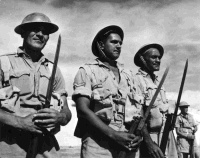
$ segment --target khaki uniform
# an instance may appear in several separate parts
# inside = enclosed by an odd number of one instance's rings
[[[184,134],[193,134],[193,132],[192,128],[193,128],[197,125],[194,120],[193,116],[190,114],[189,114],[185,116],[181,114],[179,114],[176,121],[175,127],[180,128],[180,132]],[[184,153],[189,153],[190,151],[191,140],[186,139],[178,135],[177,138],[177,143],[179,152]],[[197,145],[195,140],[194,143],[194,147],[198,146]]]
[[[0,93],[1,108],[15,115],[26,116],[31,113],[35,113],[38,110],[42,108],[45,102],[46,95],[49,79],[51,74],[49,69],[48,64],[51,64],[48,59],[43,56],[35,66],[30,57],[23,52],[22,48],[19,48],[17,52],[18,53],[7,55],[9,59],[10,63],[10,70],[4,73],[4,78],[9,78],[9,84],[6,88],[10,89],[14,91],[13,96],[10,96],[10,100],[6,100],[6,98],[4,98],[3,89],[0,89],[1,95]],[[0,133],[0,157],[6,157],[8,154],[11,157],[25,157],[27,151],[30,143],[31,138],[31,134],[27,132],[19,130],[9,126],[1,124]],[[55,137],[53,135],[49,136],[41,136],[39,146],[40,152],[37,156],[37,158],[42,157],[55,158],[59,157],[56,151],[59,147]],[[55,92],[60,95],[67,95],[65,88],[65,85],[63,77],[59,69],[57,69],[53,90]],[[17,100],[19,104],[17,103],[12,106],[6,103],[13,99],[11,98],[17,96],[14,94],[18,94],[19,99]],[[1,56],[0,60],[4,60]]]
[[[85,96],[90,98],[91,104],[90,108],[102,121],[110,127],[117,131],[126,131],[125,124],[126,119],[125,116],[126,106],[125,108],[126,101],[130,108],[133,95],[131,90],[132,88],[132,84],[129,73],[126,72],[121,64],[117,63],[117,66],[119,70],[120,78],[120,82],[118,83],[114,74],[107,66],[103,64],[100,60],[96,59],[93,63],[89,63],[80,68],[75,78],[74,83],[74,91],[73,98],[77,95]],[[101,157],[108,158],[116,157],[117,151],[115,147],[117,143],[110,140],[98,132],[93,129],[89,124],[81,122],[80,115],[79,118],[79,122],[75,131],[75,136],[82,137],[82,141],[81,158],[99,158]],[[141,108],[133,106],[132,109],[136,116],[140,116]]]
[[[151,137],[154,142],[159,145],[161,140],[165,122],[166,120],[165,114],[168,112],[169,108],[168,100],[166,98],[165,89],[162,87],[151,110],[150,111],[149,117],[147,120],[147,127]],[[155,78],[156,76],[154,83],[152,80],[149,74],[144,71],[140,69],[139,69],[135,76],[134,74],[133,80],[135,88],[136,93],[134,98],[136,102],[144,106],[145,110],[149,105],[156,90],[158,86],[159,82],[159,81],[156,75]],[[174,151],[168,151],[168,156],[168,157],[172,157],[174,158],[178,157],[177,153],[176,148],[174,137],[172,132],[170,132],[169,137],[169,142],[167,143],[171,144],[167,146],[171,149],[175,148],[174,149]],[[144,155],[144,153],[148,153],[142,150],[144,148],[142,143],[140,150],[141,149],[141,157],[149,157],[146,155]],[[172,145],[174,147],[169,147]],[[171,156],[169,156],[170,153]]]

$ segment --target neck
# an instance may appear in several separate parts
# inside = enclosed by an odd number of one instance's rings
[[[104,64],[108,66],[117,67],[116,62],[117,61],[102,59],[104,58],[100,58],[100,61],[104,63]]]
[[[24,48],[24,52],[29,55],[33,62],[38,62],[42,55],[41,51],[33,50],[29,48],[25,47]]]
[[[182,113],[183,116],[185,116],[189,113]]]
[[[151,71],[145,67],[141,68],[142,70],[149,74],[152,80],[155,81],[155,75],[153,71]]]

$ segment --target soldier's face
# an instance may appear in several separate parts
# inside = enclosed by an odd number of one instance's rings
[[[103,43],[103,49],[102,49],[107,57],[112,60],[115,60],[119,58],[121,51],[122,41],[121,37],[117,34],[115,33],[111,33]]]
[[[187,114],[188,112],[188,107],[186,106],[184,106],[180,108],[182,114]]]
[[[41,51],[45,46],[49,38],[49,35],[46,31],[45,33],[45,28],[41,26],[39,26],[37,27],[31,28],[31,29],[25,32],[23,36],[24,40],[24,46],[32,50],[39,51]]]
[[[159,71],[160,67],[161,57],[160,53],[157,49],[153,48],[150,49],[145,53],[144,58],[146,62],[148,69],[153,72],[155,71]]]

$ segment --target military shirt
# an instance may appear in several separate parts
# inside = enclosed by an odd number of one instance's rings
[[[123,65],[117,62],[117,66],[119,70],[120,79],[119,84],[112,70],[98,59],[97,58],[94,62],[86,64],[80,68],[74,80],[74,89],[73,98],[78,95],[85,96],[90,98],[91,104],[91,108],[94,112],[100,118],[104,121],[109,122],[109,126],[114,129],[118,131],[124,129],[123,127],[125,116],[124,118],[126,100],[128,95],[131,97],[132,88],[132,84],[130,76],[130,73],[128,73],[124,70]]]
[[[187,135],[188,134],[193,134],[192,128],[193,128],[197,125],[192,115],[191,114],[187,114],[185,117],[183,114],[179,114],[177,117],[177,118],[175,126],[176,128],[180,128],[180,132]],[[190,147],[190,145],[191,141],[184,138],[178,135],[177,138],[177,142],[179,151],[182,152],[189,153]]]
[[[21,108],[26,108],[27,111],[34,112],[37,110],[42,108],[45,102],[48,84],[51,73],[48,64],[52,64],[43,54],[39,61],[35,65],[32,61],[28,54],[24,53],[21,47],[19,47],[17,53],[15,54],[8,55],[10,61],[11,67],[9,71],[9,75],[10,85],[16,86],[20,91],[20,104]],[[53,91],[58,93],[62,95],[66,95],[67,97],[67,93],[65,89],[65,82],[59,68],[57,68],[54,84],[53,82]]]
[[[149,106],[150,102],[151,101],[156,90],[158,86],[159,82],[158,78],[159,77],[155,76],[155,81],[152,80],[149,74],[144,71],[141,69],[139,69],[135,76],[134,75],[133,80],[135,87],[136,94],[134,99],[139,103],[144,106]],[[163,116],[160,111],[165,112],[168,110],[168,101],[166,98],[165,90],[162,86],[161,89],[152,108],[150,112],[150,119],[148,119],[148,125],[150,129],[155,130],[153,129],[160,130],[159,129],[162,125],[162,118]]]
[[[48,64],[53,64],[43,55],[37,63],[33,63],[31,59],[28,55],[23,52],[23,48],[19,47],[17,53],[5,55],[9,57],[10,67],[9,71],[3,74],[9,77],[9,85],[17,87],[20,91],[19,96],[20,105],[19,110],[27,114],[34,113],[38,110],[42,108],[45,103],[47,89],[51,73]],[[20,156],[25,157],[27,149],[29,146],[31,138],[31,134],[25,131],[22,131],[6,125],[0,124],[1,133],[0,136],[0,156],[4,157],[9,155],[15,157]],[[38,155],[48,157],[48,158],[53,157],[58,157],[58,153],[56,152],[57,148],[57,142],[54,135],[46,136],[40,137],[43,144],[39,144],[41,153],[38,153]],[[65,89],[65,83],[63,77],[58,67],[56,73],[55,80],[53,84],[53,92],[57,92],[58,94],[67,96],[67,93]],[[2,61],[3,56],[0,58]]]

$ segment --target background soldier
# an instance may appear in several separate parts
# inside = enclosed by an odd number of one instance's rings
[[[124,34],[121,28],[117,26],[108,26],[99,31],[95,37],[92,44],[92,53],[99,58],[90,63],[88,63],[79,69],[74,81],[74,89],[73,100],[75,101],[79,120],[76,128],[75,135],[82,138],[81,157],[84,158],[116,158],[118,153],[122,148],[121,146],[131,150],[137,147],[141,141],[141,137],[137,137],[133,134],[128,134],[125,129],[124,122],[124,111],[126,99],[131,90],[131,81],[128,74],[125,71],[122,65],[116,61],[119,57],[121,52],[121,47],[124,35]],[[122,145],[117,149],[119,144]]]
[[[162,55],[163,57],[164,50],[162,46],[158,44],[149,44],[139,49],[134,58],[134,62],[136,66],[140,67],[140,68],[134,77],[134,82],[136,93],[135,97],[135,101],[143,106],[144,111],[149,104],[156,90],[159,83],[158,77],[153,73],[158,70],[159,72]],[[162,136],[163,127],[165,120],[165,116],[168,112],[169,108],[168,100],[166,98],[165,91],[162,87],[159,94],[157,97],[153,107],[150,112],[149,118],[147,122],[148,133],[144,139],[140,147],[140,158],[148,158],[150,157],[157,158],[165,157],[159,147]],[[169,143],[171,149],[175,148],[175,151],[168,151],[167,157],[172,158],[170,157],[177,158],[177,153],[175,145],[174,138],[171,131],[169,137],[171,141]]]
[[[179,106],[180,107],[181,113],[177,116],[176,125],[175,124],[177,135],[177,142],[179,154],[179,158],[188,158],[188,155],[193,154],[191,148],[196,149],[197,145],[195,139],[195,133],[197,130],[197,124],[196,124],[192,115],[188,113],[188,108],[190,105],[186,102],[181,102]],[[194,149],[193,152],[195,152],[195,156],[196,158],[199,157],[197,152]]]
[[[1,103],[0,116],[1,127],[0,138],[0,157],[16,157],[20,156],[25,157],[33,134],[38,134],[39,139],[38,152],[37,157],[42,157],[55,158],[59,157],[57,151],[59,146],[53,134],[44,134],[49,132],[45,129],[49,128],[54,129],[51,133],[61,125],[65,125],[71,120],[71,113],[68,107],[66,98],[67,94],[65,89],[65,85],[63,77],[59,69],[57,69],[54,83],[53,92],[54,92],[53,96],[56,109],[52,108],[46,108],[42,109],[45,103],[47,88],[51,72],[50,65],[52,68],[52,62],[45,57],[41,51],[45,46],[49,38],[49,34],[56,32],[58,30],[58,26],[52,23],[48,17],[41,13],[33,13],[26,16],[20,25],[15,28],[15,32],[21,35],[23,39],[23,43],[22,47],[19,47],[16,53],[5,55],[0,58],[3,74],[0,92],[0,99]]]

